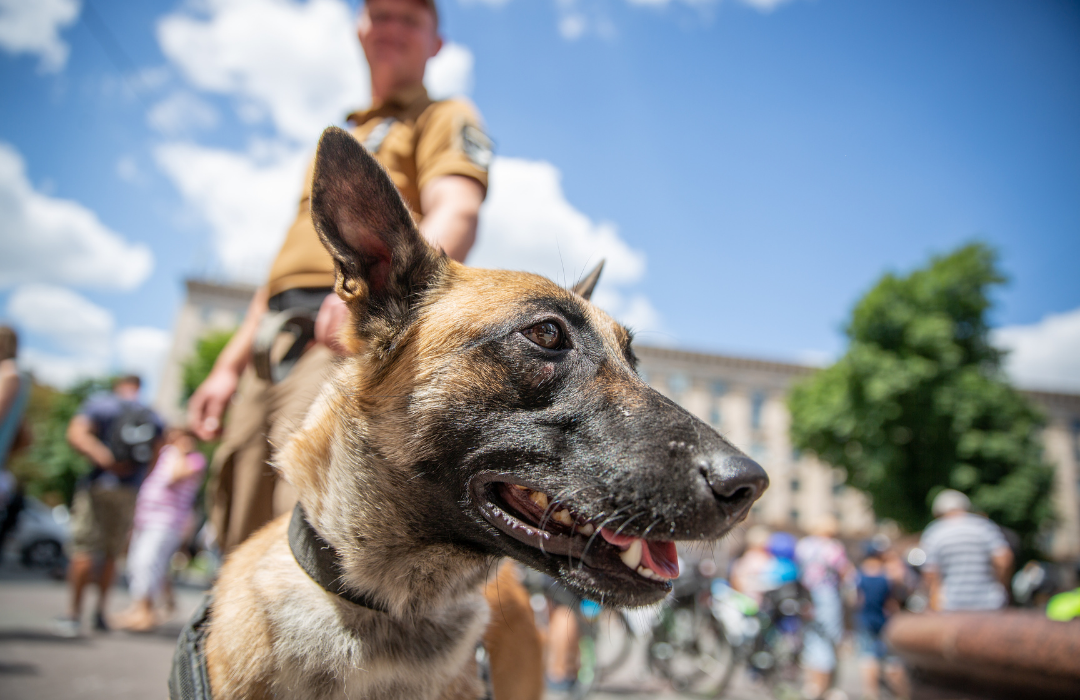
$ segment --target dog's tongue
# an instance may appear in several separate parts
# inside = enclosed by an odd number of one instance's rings
[[[600,533],[606,541],[624,550],[630,547],[637,539],[642,541],[642,554],[641,565],[645,566],[663,578],[672,579],[677,578],[679,574],[679,568],[675,542],[647,541],[640,538],[618,534],[606,528],[601,528]]]

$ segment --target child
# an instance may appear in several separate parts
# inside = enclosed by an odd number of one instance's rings
[[[145,480],[137,496],[133,534],[128,561],[129,580],[133,603],[122,626],[129,631],[150,631],[156,624],[153,608],[153,598],[160,593],[168,575],[170,560],[183,540],[206,465],[205,458],[195,450],[195,442],[190,432],[173,428],[167,434],[167,444],[162,450],[152,471]]]
[[[879,681],[882,663],[885,663],[885,674],[894,693],[902,698],[908,697],[908,686],[905,672],[898,659],[889,656],[881,633],[889,616],[899,608],[897,587],[903,582],[894,582],[887,576],[882,551],[873,542],[867,546],[866,555],[858,570],[857,584],[859,603],[856,619],[856,641],[858,653],[862,661],[863,681],[864,687],[863,696],[869,700],[877,700],[879,696]]]

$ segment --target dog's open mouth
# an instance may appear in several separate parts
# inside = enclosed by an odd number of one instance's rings
[[[589,567],[620,576],[634,572],[638,581],[646,580],[667,587],[668,581],[679,576],[679,566],[674,542],[655,540],[621,534],[615,529],[601,526],[551,498],[545,492],[510,482],[492,481],[481,486],[481,510],[486,519],[504,533],[549,555],[568,557]]]

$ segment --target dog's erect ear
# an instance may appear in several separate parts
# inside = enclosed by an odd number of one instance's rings
[[[605,263],[603,258],[595,268],[582,279],[573,286],[572,291],[581,296],[585,299],[589,300],[598,281]]]
[[[334,259],[338,271],[337,292],[347,300],[364,300],[369,312],[394,308],[416,297],[416,292],[427,286],[442,262],[441,256],[422,239],[405,204],[390,178],[375,159],[347,132],[335,126],[325,129],[318,146],[312,186],[311,213],[314,225],[323,243]]]

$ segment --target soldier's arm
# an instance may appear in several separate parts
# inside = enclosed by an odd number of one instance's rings
[[[219,355],[211,372],[191,397],[188,406],[188,421],[190,429],[202,440],[212,440],[220,434],[223,414],[236,389],[241,375],[251,358],[253,345],[259,322],[268,309],[268,289],[264,286],[257,290],[249,306],[242,324]]]
[[[431,180],[421,191],[421,209],[425,213],[419,229],[428,242],[446,252],[452,259],[463,262],[475,241],[479,211],[484,199],[485,191],[481,184],[473,178],[460,175],[445,175]]]

